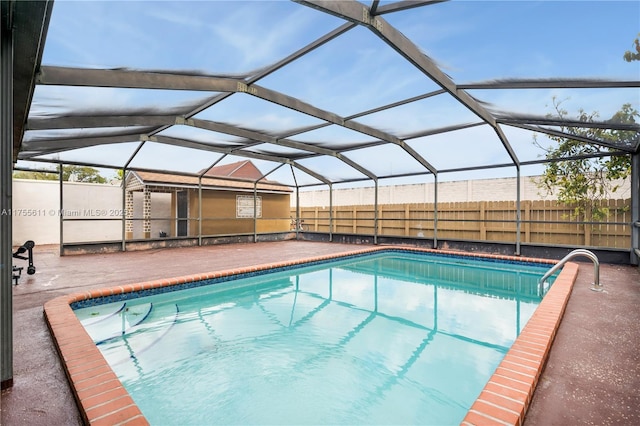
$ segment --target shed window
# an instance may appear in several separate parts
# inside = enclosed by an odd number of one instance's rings
[[[236,195],[236,218],[254,218],[254,196],[242,195]],[[256,196],[255,199],[256,214],[255,217],[260,218],[262,217],[262,196]]]

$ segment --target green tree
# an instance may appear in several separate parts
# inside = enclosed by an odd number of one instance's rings
[[[640,32],[638,35],[639,37],[635,37],[634,44],[636,52],[635,53],[631,51],[626,51],[623,56],[623,59],[627,62],[638,61],[640,60]]]
[[[75,166],[72,165],[63,167],[63,181],[70,181],[92,183],[106,183],[107,181],[106,177],[101,176],[99,170],[91,167],[83,166]],[[58,180],[58,175],[55,173],[49,173],[34,171],[17,171],[12,174],[14,178],[24,179],[47,180]]]
[[[544,172],[537,182],[538,187],[552,195],[556,190],[558,201],[575,206],[573,216],[583,218],[587,215],[594,220],[601,220],[607,217],[609,213],[608,208],[601,206],[601,201],[607,198],[618,189],[616,182],[629,176],[631,171],[630,155],[622,155],[587,158],[601,152],[612,152],[607,148],[589,144],[566,137],[548,136],[557,145],[545,147],[538,141],[537,135],[534,135],[534,144],[545,151],[545,157],[552,161],[546,164]],[[561,126],[560,130],[571,135],[599,140],[612,144],[624,144],[632,142],[635,137],[635,132],[586,127],[582,128]],[[640,114],[630,104],[625,104],[609,121],[615,123],[635,124]],[[567,118],[568,112],[561,107],[561,102],[554,97],[553,101],[554,113],[547,117]],[[586,123],[594,122],[599,117],[597,112],[588,113],[581,109],[577,119]],[[579,157],[578,159],[562,160],[569,157]]]
[[[98,170],[94,168],[86,166],[63,166],[63,181],[70,181],[92,183],[106,183],[107,181],[106,177],[101,176]]]
[[[13,171],[13,178],[20,179],[44,180],[58,180],[58,176],[56,172],[50,173],[35,171]]]

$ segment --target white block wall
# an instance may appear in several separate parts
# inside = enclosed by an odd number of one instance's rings
[[[477,180],[442,182],[438,183],[438,202],[503,201],[516,201],[517,183],[516,178],[496,178]],[[433,203],[435,185],[431,183],[420,184],[387,186],[379,186],[378,199],[378,204]],[[333,205],[337,206],[348,205],[373,205],[375,200],[373,187],[359,187],[361,188],[333,189]],[[551,200],[556,199],[555,195],[549,195],[540,190],[535,183],[536,177],[521,177],[520,200]],[[300,191],[300,207],[329,207],[329,194],[328,190],[322,190]],[[630,197],[629,179],[621,183],[621,188],[610,198],[618,198],[622,199]],[[295,208],[296,196],[291,196],[291,205]]]
[[[67,182],[63,183],[63,205],[61,210],[59,181],[13,179],[12,213],[12,245],[20,245],[27,240],[32,240],[38,245],[60,243],[60,214],[62,210],[67,218],[98,219],[122,219],[122,187],[113,185]],[[63,230],[65,243],[72,242],[106,241],[122,240],[122,220],[83,220],[81,221],[65,221]],[[167,218],[171,216],[170,194],[152,194],[152,217],[162,217]],[[152,221],[152,236],[157,237],[160,230],[169,230],[170,220]],[[134,216],[142,217],[142,194],[133,194],[141,197],[135,200]],[[134,221],[134,237],[142,237],[142,221]]]

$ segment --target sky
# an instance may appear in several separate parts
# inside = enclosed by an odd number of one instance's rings
[[[42,65],[90,68],[125,68],[141,70],[163,70],[244,77],[277,62],[343,24],[344,20],[290,1],[55,1],[44,51]],[[410,39],[457,84],[513,78],[593,78],[640,81],[640,61],[628,64],[622,58],[640,32],[640,3],[634,1],[451,1],[384,15],[385,21]],[[286,94],[344,117],[436,90],[440,87],[366,28],[359,25],[257,82],[261,86]],[[197,105],[219,93],[111,88],[42,86],[36,87],[30,118],[69,113],[102,113],[115,110],[169,110],[178,105]],[[551,112],[554,96],[573,117],[581,109],[599,112],[601,118],[608,119],[626,102],[640,111],[640,89],[608,89],[468,90],[488,110],[544,115]],[[408,139],[408,144],[438,170],[506,163],[511,159],[492,129],[486,125],[444,134]],[[404,138],[419,131],[479,121],[477,116],[448,95],[440,95],[355,119],[359,122]],[[230,123],[272,134],[281,134],[297,127],[319,124],[320,120],[243,93],[236,93],[218,104],[197,114],[195,118]],[[221,156],[146,142],[130,166],[192,172],[209,166]],[[344,154],[379,176],[425,169],[396,145],[351,151]],[[103,146],[61,153],[60,159],[123,166],[139,146],[134,140],[130,143]],[[290,137],[297,140],[328,147],[375,140],[371,137],[334,125]],[[301,160],[302,164],[334,180],[363,178],[362,174],[336,158]],[[536,160],[543,154],[532,143],[532,132],[502,126],[520,161]],[[160,134],[233,145],[234,137],[176,125]],[[461,174],[461,178],[515,175],[515,167]],[[276,169],[268,178],[293,183],[289,166]],[[27,131],[26,141],[50,137],[52,131]],[[91,135],[91,129],[56,132],[68,136]],[[275,169],[278,164],[254,161],[265,174]],[[316,183],[316,179],[297,172],[298,184]],[[263,153],[278,153],[285,148],[260,146]],[[523,168],[522,174],[539,174],[540,167]],[[458,174],[441,173],[441,181]],[[239,157],[227,157],[223,162],[238,161]]]

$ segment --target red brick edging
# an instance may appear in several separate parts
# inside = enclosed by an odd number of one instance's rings
[[[461,424],[466,426],[477,425],[522,425],[534,391],[544,367],[578,273],[578,264],[569,262],[564,267],[524,328],[469,411]]]
[[[221,277],[295,265],[312,261],[319,261],[389,249],[391,247],[375,247],[355,251],[312,258],[173,278],[100,289],[58,297],[44,304],[44,315],[85,424],[98,426],[127,425],[132,426],[149,424],[107,362],[70,307],[72,303],[93,298],[126,293]],[[573,263],[567,263],[547,294],[464,419],[462,425],[521,425],[542,370],[577,275],[578,267]],[[498,256],[398,247],[405,250],[443,254],[447,253],[480,258],[495,258],[506,260],[554,263],[549,261],[511,256]]]

